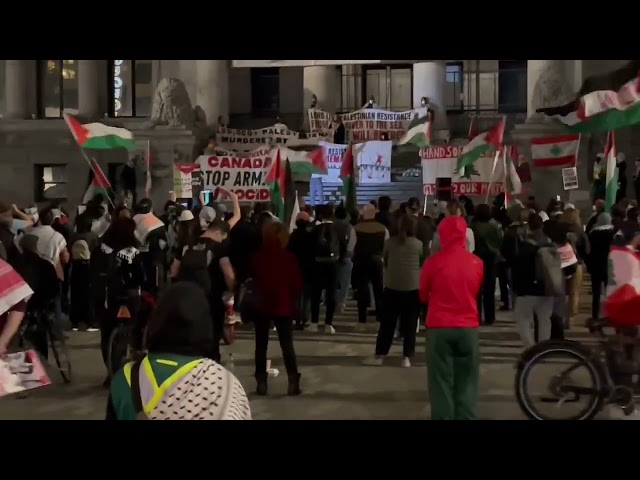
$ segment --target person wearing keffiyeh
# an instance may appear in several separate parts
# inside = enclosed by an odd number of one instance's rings
[[[106,420],[127,420],[140,419],[163,420],[251,420],[251,409],[245,392],[240,382],[234,375],[212,359],[214,352],[212,348],[214,335],[208,301],[204,291],[187,282],[180,282],[168,288],[160,300],[147,326],[145,337],[145,347],[148,353],[143,359],[128,364],[116,374],[111,384],[106,416]]]

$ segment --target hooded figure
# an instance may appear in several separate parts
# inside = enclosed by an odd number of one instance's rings
[[[251,420],[251,413],[249,403],[242,385],[233,374],[208,357],[212,354],[213,332],[209,303],[202,289],[193,288],[192,284],[180,282],[169,287],[161,299],[149,322],[145,336],[145,346],[149,353],[140,361],[129,363],[114,377],[111,386],[107,411],[107,420],[151,419],[156,420]],[[131,381],[137,371],[138,382]],[[135,382],[139,391],[135,391]]]
[[[429,330],[427,337],[427,362],[429,366],[428,379],[431,402],[431,419],[453,420],[474,419],[478,393],[479,367],[479,347],[477,330],[479,323],[477,299],[483,280],[483,264],[480,258],[466,251],[466,236],[467,226],[465,220],[458,216],[448,216],[441,221],[438,228],[441,244],[440,251],[430,256],[421,269],[419,292],[421,302],[429,305],[425,328]]]

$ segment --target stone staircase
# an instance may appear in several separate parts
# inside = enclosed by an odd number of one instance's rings
[[[377,201],[380,196],[389,196],[396,207],[405,202],[411,197],[417,197],[421,199],[423,198],[421,178],[407,178],[400,180],[396,180],[386,184],[372,184],[358,185],[356,189],[357,204],[361,206],[366,204],[373,200]],[[337,205],[343,200],[343,188],[342,184],[323,184],[323,203]],[[309,193],[307,189],[304,196],[305,203],[309,204]]]

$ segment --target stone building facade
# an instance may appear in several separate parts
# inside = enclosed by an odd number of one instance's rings
[[[142,144],[150,141],[153,161],[152,175],[154,200],[162,201],[172,186],[171,167],[175,161],[192,161],[219,117],[227,121],[230,116],[251,112],[252,68],[234,68],[231,60],[151,60],[151,72],[152,110],[147,118],[106,118],[107,122],[131,129]],[[88,166],[69,133],[62,119],[42,118],[39,102],[41,84],[36,60],[5,60],[5,100],[3,116],[0,122],[0,197],[23,205],[44,199],[43,184],[61,183],[69,204],[77,204],[87,186]],[[533,115],[537,107],[554,105],[569,100],[586,78],[608,72],[624,64],[625,60],[528,60],[526,77],[527,93],[527,121],[510,132],[526,155],[529,138],[557,133],[557,127]],[[281,67],[278,79],[280,91],[278,110],[302,118],[314,97],[322,109],[335,112],[343,107],[344,81],[340,74],[360,66],[351,64],[341,66],[327,65]],[[77,114],[90,119],[103,119],[113,114],[113,60],[77,60]],[[401,62],[411,66],[409,107],[417,106],[423,96],[427,96],[436,110],[437,129],[445,133],[448,128],[447,105],[447,63],[442,61],[381,61],[385,65]],[[571,192],[571,199],[578,203],[587,201],[592,158],[602,149],[603,139],[597,137],[584,139],[579,168],[581,190]],[[558,172],[533,171],[534,190],[541,199],[562,192],[562,183]],[[96,158],[106,172],[115,172],[127,159],[127,152],[98,152]],[[630,159],[635,158],[638,147],[631,132],[621,131],[619,135],[619,149]],[[138,182],[145,183],[142,170]],[[44,169],[50,178],[43,178]]]

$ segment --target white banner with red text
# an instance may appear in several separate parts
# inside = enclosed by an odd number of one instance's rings
[[[195,162],[199,167],[204,190],[210,190],[215,198],[219,198],[219,188],[237,193],[240,202],[265,202],[270,200],[270,188],[264,184],[272,163],[271,147],[263,147],[250,152],[242,153],[231,151],[216,151],[216,155],[203,155],[197,158]]]
[[[420,150],[423,181],[423,190],[425,195],[436,196],[436,179],[441,178],[452,178],[453,196],[465,195],[470,196],[486,196],[487,192],[491,196],[504,192],[505,170],[501,155],[495,165],[495,171],[494,166],[495,152],[488,152],[476,161],[471,173],[471,178],[462,178],[458,173],[454,173],[456,169],[457,159],[462,153],[463,146],[448,146],[432,147]]]
[[[396,142],[404,136],[414,118],[421,118],[427,115],[427,108],[419,108],[400,112],[378,109],[363,109],[350,113],[341,115],[348,141],[360,142],[380,140],[383,134],[387,135],[387,140]],[[332,133],[335,128],[332,121],[332,117],[330,113],[317,109],[308,109],[308,116],[311,133],[319,133],[326,136]]]
[[[248,151],[269,145],[270,146],[283,145],[294,146],[317,145],[319,141],[326,139],[326,136],[319,132],[308,134],[301,138],[299,132],[290,130],[283,124],[277,124],[275,125],[261,129],[237,129],[222,127],[217,128],[216,141],[219,147],[227,150]]]

